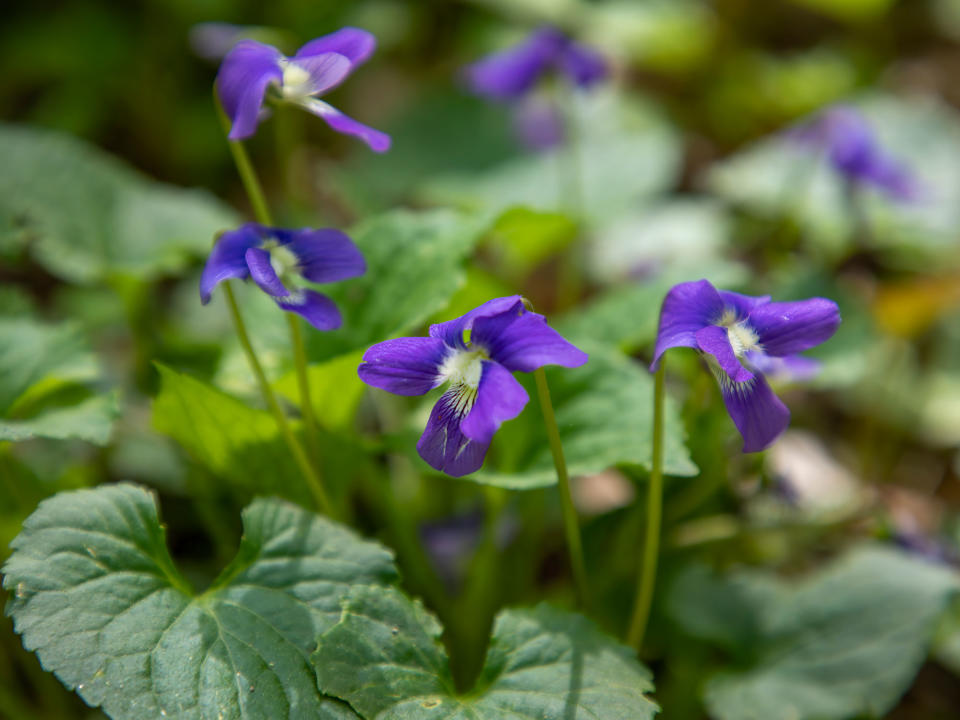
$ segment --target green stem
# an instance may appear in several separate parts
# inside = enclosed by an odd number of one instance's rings
[[[646,533],[642,565],[627,639],[628,643],[639,651],[642,645],[651,607],[656,576],[662,512],[663,477],[664,405],[665,394],[664,385],[664,359],[662,358],[655,376],[652,452],[652,463],[648,489]]]
[[[290,333],[301,409],[312,455],[317,462],[319,432],[317,420],[313,408],[310,392],[307,357],[301,331],[299,318],[294,313],[286,313]]]
[[[252,345],[229,281],[223,284],[226,298],[239,340],[256,379],[263,398],[274,418],[297,464],[305,477],[319,509],[326,514],[331,514],[331,504],[319,476],[307,456],[302,446],[292,431],[285,415],[276,398]]]
[[[307,458],[311,471],[305,475],[320,508],[330,515],[331,507],[319,470],[319,463],[316,458],[318,433],[316,419],[312,405],[307,368],[307,357],[298,318],[286,312],[293,351],[301,409],[312,458]],[[273,226],[273,222],[265,196],[255,170],[244,145],[238,141],[228,140],[229,148],[252,208],[255,219],[262,225]],[[264,398],[268,405],[275,405],[279,408],[251,345],[231,291],[230,292],[231,311],[245,351],[264,392]],[[229,135],[230,123],[217,97],[214,103],[225,133]],[[285,418],[280,410],[278,417],[286,424]],[[296,438],[290,433],[295,443]]]
[[[500,602],[503,585],[497,581],[500,576],[501,556],[497,542],[497,530],[507,502],[507,491],[497,487],[484,487],[485,508],[482,538],[471,563],[465,585],[462,592],[453,632],[458,661],[453,669],[457,687],[465,692],[473,687],[481,669],[493,619]]]
[[[561,208],[575,220],[578,226],[577,235],[562,255],[559,273],[558,307],[565,309],[574,306],[582,294],[582,271],[584,260],[581,246],[578,241],[585,208],[583,175],[580,150],[579,124],[576,112],[576,99],[574,90],[558,87],[556,93],[557,100],[556,105],[557,111],[562,119],[565,139],[564,146],[558,149],[557,165],[559,174]]]
[[[554,413],[544,370],[540,368],[533,372],[537,391],[557,475],[565,533],[574,580],[578,604],[584,610],[589,607],[588,584],[578,518],[573,501],[571,487],[557,424]]]
[[[229,148],[239,175],[251,205],[255,219],[262,225],[272,226],[273,222],[265,196],[248,154],[242,142],[228,139]],[[218,100],[215,103],[219,117],[225,133],[229,134],[230,126],[229,121]]]

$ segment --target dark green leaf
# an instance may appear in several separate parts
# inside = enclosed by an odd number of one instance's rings
[[[342,704],[318,695],[308,658],[316,636],[337,622],[341,597],[352,583],[371,584],[392,581],[395,575],[391,554],[380,546],[357,538],[352,532],[290,504],[275,500],[257,500],[244,513],[244,536],[237,556],[208,590],[196,596],[172,564],[153,495],[134,485],[116,485],[61,494],[47,500],[27,519],[5,567],[4,587],[12,594],[8,610],[27,648],[37,653],[43,665],[92,706],[101,706],[112,718],[138,720],[146,718],[303,719],[345,720],[357,717]]]
[[[658,707],[645,695],[653,689],[649,671],[636,660],[632,651],[604,635],[587,618],[543,605],[527,610],[505,610],[496,619],[488,655],[476,687],[464,696],[455,693],[446,654],[439,640],[441,626],[422,606],[393,590],[354,588],[346,598],[340,622],[322,635],[313,658],[321,690],[346,700],[365,717],[380,720],[487,720],[592,717],[608,720],[640,720],[653,717]]]

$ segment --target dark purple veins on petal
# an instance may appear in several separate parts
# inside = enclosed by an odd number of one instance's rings
[[[477,391],[477,396],[472,408],[463,420],[460,427],[465,436],[482,444],[489,444],[502,423],[518,416],[529,400],[527,392],[507,369],[495,362],[483,361],[481,378]]]
[[[433,468],[454,477],[460,477],[476,471],[481,467],[489,444],[468,438],[461,430],[461,423],[465,415],[460,399],[460,388],[452,388],[443,395],[434,406],[425,429],[417,445],[418,454]]]

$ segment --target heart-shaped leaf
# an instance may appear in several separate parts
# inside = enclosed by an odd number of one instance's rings
[[[346,597],[340,622],[322,635],[313,658],[321,691],[348,701],[362,716],[379,720],[541,720],[545,718],[602,718],[606,720],[643,720],[654,717],[658,707],[644,694],[653,690],[649,671],[635,659],[632,651],[603,634],[587,618],[542,604],[533,609],[505,610],[496,620],[485,664],[475,689],[463,696],[455,693],[447,656],[438,639],[442,629],[432,614],[394,589],[355,587]]]
[[[148,180],[118,160],[73,137],[53,132],[3,124],[0,128],[0,154],[4,159],[4,171],[0,178],[0,247],[29,242],[32,254],[49,272],[75,283],[93,283],[115,272],[145,277],[182,268],[192,258],[207,253],[214,233],[236,224],[236,216],[229,208],[205,191],[183,189]]]
[[[908,687],[926,657],[938,619],[960,586],[954,573],[889,548],[867,547],[852,551],[832,565],[796,584],[763,574],[741,573],[722,579],[699,572],[687,573],[675,587],[668,607],[690,633],[721,644],[750,661],[749,666],[714,676],[707,684],[705,700],[711,716],[721,720],[841,720],[854,717],[883,717]]]
[[[5,567],[4,587],[12,594],[8,610],[27,648],[36,652],[42,664],[92,706],[101,706],[112,718],[138,720],[145,718],[301,719],[343,720],[356,717],[347,707],[318,693],[308,657],[317,636],[339,620],[341,598],[353,582],[368,585],[394,580],[395,571],[390,552],[325,519],[278,500],[257,500],[244,511],[244,535],[236,558],[205,593],[195,594],[171,562],[153,495],[134,485],[114,485],[60,494],[41,503],[12,544],[13,552]]]

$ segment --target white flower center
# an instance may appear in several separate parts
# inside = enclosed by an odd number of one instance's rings
[[[759,338],[755,331],[744,321],[738,321],[735,311],[728,309],[724,313],[718,324],[727,328],[728,339],[735,355],[739,358],[751,351],[760,349]]]
[[[482,375],[482,362],[485,358],[485,353],[478,350],[454,350],[444,361],[439,370],[440,381],[449,381],[452,386],[476,392]]]
[[[283,73],[281,85],[281,92],[283,97],[288,99],[299,98],[304,98],[312,94],[312,80],[309,71],[294,62],[290,60],[281,60],[280,64]]]
[[[299,260],[295,254],[285,247],[276,245],[272,247],[267,248],[270,254],[270,259],[271,265],[279,278],[282,280],[286,277],[296,274],[299,267]]]

